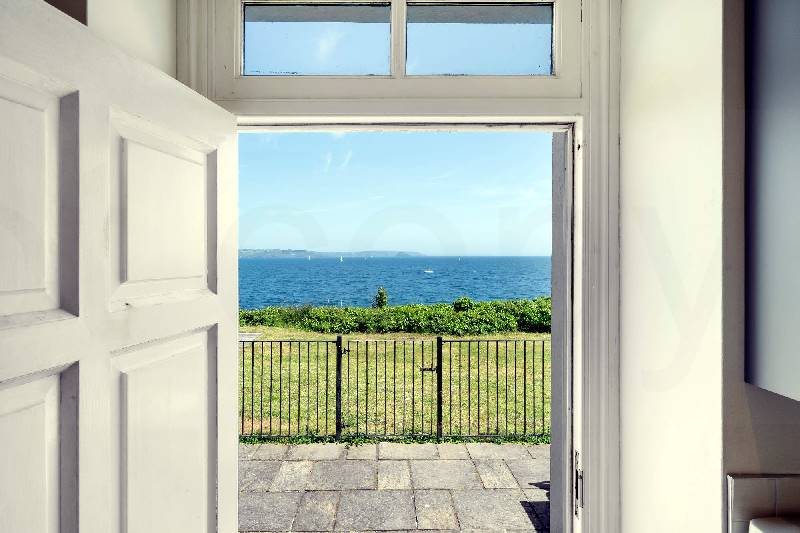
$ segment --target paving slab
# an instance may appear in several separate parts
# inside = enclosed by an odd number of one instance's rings
[[[453,491],[452,495],[459,523],[463,529],[490,529],[494,530],[503,529],[534,529],[536,525],[522,504],[526,502],[523,492],[519,489],[494,489],[492,490],[479,490]]]
[[[301,492],[282,492],[278,493],[260,492],[244,492],[239,494],[239,531],[290,531],[301,497]]]
[[[362,460],[377,460],[377,444],[373,443],[366,444],[352,445],[347,448],[347,459]]]
[[[309,444],[300,444],[290,446],[287,454],[286,459],[291,460],[333,460],[343,458],[345,454],[346,450],[344,445],[336,443],[313,443]]]
[[[377,462],[378,470],[378,489],[383,490],[412,489],[409,464],[408,461],[400,460],[385,460]]]
[[[414,492],[414,498],[417,522],[418,529],[433,530],[447,530],[458,529],[459,526],[454,509],[450,492],[443,490],[418,490]]]
[[[472,459],[492,459],[517,460],[530,459],[531,457],[524,445],[516,444],[475,443],[467,443],[466,447]]]
[[[530,501],[548,501],[549,503],[550,497],[549,482],[544,482],[540,483],[537,483],[538,486],[523,489],[527,499]]]
[[[529,444],[525,446],[532,458],[536,459],[540,459],[549,461],[550,457],[550,445],[546,444]]]
[[[238,458],[240,461],[245,460],[250,460],[253,456],[261,444],[244,444],[240,443],[238,447]]]
[[[377,489],[376,466],[376,461],[352,460],[341,460],[334,461],[318,461],[314,462],[307,486],[308,490],[341,490],[364,489]]]
[[[431,443],[415,444],[381,442],[378,445],[378,458],[382,460],[385,459],[393,459],[398,460],[407,459],[434,459],[438,457],[436,444]]]
[[[280,444],[240,445],[240,531],[350,531],[468,531],[549,532],[549,445],[439,444],[414,444],[384,443],[345,447],[337,444],[324,444],[289,446]],[[333,457],[334,459],[304,459]]]
[[[281,463],[277,461],[243,461],[239,463],[239,491],[268,491],[274,479],[280,468]]]
[[[549,461],[538,461],[531,458],[526,460],[510,460],[505,462],[520,487],[525,489],[532,488],[537,488],[540,483],[549,482],[550,474],[550,466]]]
[[[342,491],[336,516],[336,529],[348,531],[379,531],[415,529],[416,525],[412,491],[377,490],[373,491]]]
[[[525,501],[522,505],[537,532],[544,532],[549,531],[550,518],[549,513],[549,502],[539,502]]]
[[[460,533],[461,530],[424,530],[428,533]],[[416,529],[412,530],[399,530],[386,533],[419,533],[420,530]],[[497,533],[496,531],[492,533]]]
[[[255,452],[252,457],[253,460],[279,460],[284,459],[288,450],[288,445],[284,444],[274,444],[270,443],[268,444],[262,444]]]
[[[335,516],[340,496],[339,491],[308,491],[303,494],[294,523],[293,528],[296,531],[332,531],[335,523]]]
[[[284,461],[270,486],[270,491],[276,492],[285,491],[302,491],[306,489],[311,472],[313,463],[309,461]]]
[[[528,502],[527,507],[533,510],[540,522],[540,530],[545,531],[549,531],[550,519],[550,504],[549,481],[543,483],[539,483],[537,488],[523,490]]]
[[[470,458],[469,454],[465,445],[460,443],[441,443],[437,445],[439,459],[462,459],[469,460]]]
[[[415,460],[410,462],[411,468],[412,484],[415,489],[455,489],[459,490],[470,489],[480,489],[484,487],[472,462],[461,460]]]
[[[474,463],[476,468],[485,488],[490,489],[497,489],[504,488],[508,489],[519,488],[516,480],[503,460],[475,460]]]

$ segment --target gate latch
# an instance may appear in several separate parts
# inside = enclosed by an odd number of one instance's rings
[[[420,371],[425,372],[436,372],[437,368],[435,367],[420,367]]]

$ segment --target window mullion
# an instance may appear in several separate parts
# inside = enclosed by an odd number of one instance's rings
[[[406,0],[391,0],[391,36],[392,40],[391,47],[391,69],[392,77],[397,78],[403,78],[406,74]]]

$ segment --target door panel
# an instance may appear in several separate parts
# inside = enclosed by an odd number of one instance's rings
[[[26,531],[57,532],[59,520],[58,454],[59,416],[59,375],[50,374],[38,376],[30,381],[8,384],[0,392],[0,433],[5,441],[0,463],[0,531]]]
[[[0,0],[0,349],[0,531],[150,532],[155,531],[236,531],[236,438],[237,432],[236,353],[237,299],[236,228],[236,142],[234,117],[156,69],[132,59],[97,39],[83,26],[41,1]]]
[[[0,230],[0,247],[5,258],[0,274],[0,316],[37,311],[49,311],[60,307],[59,271],[60,263],[59,242],[74,248],[75,241],[67,242],[69,235],[60,236],[58,230],[58,214],[60,209],[70,209],[59,202],[59,190],[64,187],[74,186],[74,175],[67,175],[67,170],[60,165],[59,150],[60,125],[66,129],[74,126],[74,117],[61,115],[59,94],[51,90],[39,90],[26,85],[21,80],[0,79],[0,114],[3,118],[0,139],[0,214],[4,222]]]
[[[202,331],[122,351],[114,356],[112,382],[115,412],[119,413],[120,423],[114,440],[119,446],[119,464],[122,480],[119,489],[121,519],[129,533],[159,531],[182,532],[209,531],[208,524],[213,524],[215,509],[215,492],[209,490],[213,462],[209,460],[209,450],[214,448],[212,441],[215,429],[209,414],[214,408],[210,401],[214,394],[216,349],[213,332]],[[194,398],[209,398],[209,402],[196,402]]]
[[[216,260],[215,215],[217,209],[215,148],[114,109],[111,120],[110,150],[111,156],[111,192],[112,212],[110,242],[112,250],[112,309],[123,309],[129,306],[149,306],[177,299],[193,299],[207,294],[216,284],[214,264]]]

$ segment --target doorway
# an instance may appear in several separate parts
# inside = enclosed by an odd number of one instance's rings
[[[515,440],[518,448],[539,444],[556,447],[553,476],[525,482],[566,497],[570,471],[570,410],[563,400],[571,397],[570,326],[572,169],[571,129],[534,126],[416,126],[400,125],[262,129],[240,133],[240,307],[240,436],[246,461],[275,461],[268,477],[299,466],[291,461],[313,461],[316,453],[347,467],[350,447],[337,452],[314,452],[322,442],[371,440],[379,470],[385,441],[416,439],[440,460],[438,441],[463,441],[466,458],[477,468],[491,458],[476,451],[488,441]],[[512,138],[534,137],[547,147],[533,158],[548,171],[546,187],[514,190],[503,173],[516,173],[501,164],[514,161]],[[523,277],[509,294],[510,277],[490,262],[514,263],[518,273],[546,257],[546,291],[531,292],[535,276]],[[470,171],[433,167],[420,152],[459,162]],[[549,514],[519,503],[539,529],[549,528]],[[533,241],[547,253],[526,255],[525,233],[547,237]],[[273,443],[316,442],[310,449],[273,447]],[[474,242],[482,242],[504,253],[475,254]],[[409,162],[428,179],[407,179]],[[311,463],[305,484],[327,466]],[[458,272],[471,269],[473,287],[467,287]],[[398,270],[413,278],[411,288],[396,279]],[[251,480],[251,487],[278,486],[273,476],[271,482]],[[409,467],[411,490],[436,490],[413,484],[413,468]],[[453,138],[470,138],[458,152]],[[497,211],[488,233],[486,212]],[[464,199],[463,190],[468,187],[478,200]],[[485,162],[473,154],[497,152]],[[450,152],[435,139],[449,137]],[[304,503],[303,495],[291,508],[296,514]],[[524,488],[504,462],[516,488]],[[424,310],[424,306],[445,306],[437,313]],[[493,324],[494,313],[511,322]],[[414,305],[422,317],[408,317]],[[424,320],[440,320],[436,330]],[[546,198],[546,205],[529,205]],[[248,463],[265,469],[267,463]]]

